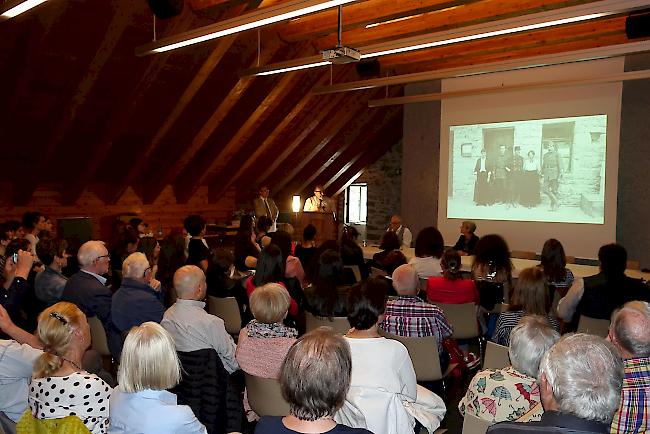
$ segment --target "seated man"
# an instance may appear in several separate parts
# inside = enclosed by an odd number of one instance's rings
[[[435,336],[438,343],[438,352],[441,358],[441,369],[445,370],[449,362],[449,357],[442,345],[442,341],[452,335],[452,329],[441,309],[420,299],[417,295],[419,288],[419,281],[414,267],[408,264],[397,267],[392,275],[393,286],[399,297],[387,301],[384,320],[380,323],[379,327],[389,333],[406,337],[414,337]]]
[[[178,269],[174,276],[174,287],[177,293],[178,299],[165,313],[161,325],[173,336],[177,351],[188,352],[204,349],[215,349],[225,368],[231,374],[239,368],[235,356],[236,346],[231,336],[226,332],[223,320],[205,311],[206,281],[204,274],[197,266],[187,265]]]
[[[397,235],[401,245],[404,248],[410,248],[412,240],[412,234],[409,228],[403,226],[401,216],[397,215],[393,215],[391,218],[390,224],[386,231],[390,231],[395,233]]]
[[[23,240],[13,240],[6,246],[6,261],[3,271],[4,285],[0,287],[0,305],[6,309],[14,321],[19,319],[25,302],[31,291],[31,287],[27,280],[34,261],[34,258],[30,251],[26,250],[28,242]]]
[[[620,310],[616,311],[613,315],[608,338],[620,351],[623,358],[624,374],[621,405],[615,414],[611,426],[611,433],[639,433],[648,431],[650,427],[650,414],[648,410],[650,406],[650,304],[646,302],[628,302]]]
[[[111,311],[111,319],[118,332],[123,335],[133,327],[138,326],[145,322],[149,321],[160,323],[165,311],[163,303],[164,297],[160,282],[152,277],[152,269],[144,253],[136,252],[128,256],[122,264],[123,276],[120,288],[116,291],[112,298]]]
[[[490,434],[529,433],[564,433],[569,432],[592,433],[608,433],[614,412],[618,409],[623,378],[623,365],[615,346],[601,338],[585,334],[570,334],[562,337],[543,357],[540,363],[538,379],[542,403],[545,411],[540,421],[524,423],[512,422],[503,422],[493,425],[486,431]]]
[[[60,301],[64,289],[68,279],[60,271],[67,265],[67,253],[66,255],[67,242],[62,239],[53,239],[47,238],[40,241],[37,247],[37,251],[38,257],[45,267],[44,271],[36,275],[34,284],[36,297],[48,306],[52,305]]]
[[[625,272],[627,261],[627,253],[624,247],[619,244],[610,244],[602,246],[599,250],[598,255],[600,271],[597,275],[576,279],[564,298],[560,300],[557,310],[559,317],[565,321],[569,322],[573,320],[576,326],[581,315],[599,319],[609,319],[614,310],[630,300],[650,301],[650,292],[645,284],[640,280],[634,279],[626,276]]]
[[[324,195],[323,186],[317,185],[314,189],[314,196],[310,197],[306,200],[304,204],[303,211],[308,212],[329,212],[335,214],[336,212],[336,208],[334,203],[331,198]]]
[[[474,254],[474,250],[480,238],[475,234],[476,228],[476,224],[471,221],[463,221],[460,227],[460,232],[461,234],[453,249],[457,251],[461,256],[472,255]]]

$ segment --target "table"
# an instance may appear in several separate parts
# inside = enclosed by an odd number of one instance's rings
[[[597,274],[600,268],[597,266],[574,264],[567,264],[567,268],[571,270],[576,277],[585,277]],[[526,259],[512,258],[513,268],[513,277],[516,278],[521,270],[535,266],[539,264],[539,260],[530,260]],[[633,278],[642,279],[646,281],[650,280],[650,273],[644,273],[638,270],[627,269],[626,275]],[[473,260],[473,256],[461,256],[462,265],[460,270],[468,272],[471,271],[471,267]],[[373,255],[381,250],[376,246],[362,247],[363,253],[366,260],[372,259]],[[402,252],[406,257],[408,261],[415,256],[414,248],[402,248]]]

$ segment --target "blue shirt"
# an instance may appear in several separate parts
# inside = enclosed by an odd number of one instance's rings
[[[134,393],[125,393],[118,389],[114,390],[110,400],[110,417],[109,434],[207,434],[206,428],[197,419],[188,405],[177,405],[177,397],[173,393],[162,390],[153,390],[149,389]]]

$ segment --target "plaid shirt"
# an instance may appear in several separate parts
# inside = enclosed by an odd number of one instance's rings
[[[650,357],[643,357],[639,358],[624,359],[624,368],[625,376],[623,382],[621,406],[619,410],[614,416],[611,427],[611,433],[643,433],[650,428],[649,422],[650,412]]]
[[[441,355],[443,351],[442,341],[447,337],[451,336],[452,330],[443,312],[439,307],[425,302],[416,296],[400,296],[387,302],[385,313],[385,320],[379,325],[383,330],[389,333],[400,336],[409,337],[414,337],[435,336],[438,342],[438,350]]]

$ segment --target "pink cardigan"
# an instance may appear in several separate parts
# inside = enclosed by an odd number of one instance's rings
[[[247,326],[240,331],[236,352],[236,360],[243,371],[251,375],[263,378],[279,378],[282,364],[291,346],[297,340],[294,338],[258,338],[248,337],[248,333]]]

